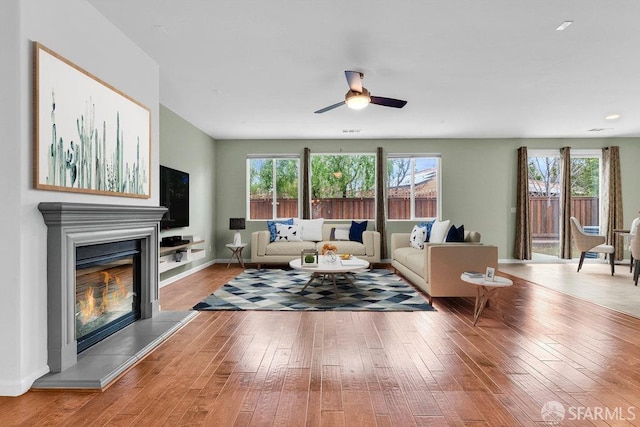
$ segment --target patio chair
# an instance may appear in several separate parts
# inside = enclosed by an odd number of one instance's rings
[[[638,279],[640,275],[640,236],[635,235],[631,242],[630,248],[632,259],[631,257],[633,267],[634,265],[633,275],[633,279],[637,287],[638,283]]]
[[[587,252],[603,253],[608,255],[611,267],[611,274],[614,275],[614,254],[615,250],[614,246],[605,244],[606,239],[605,236],[588,234],[584,232],[583,228],[579,222],[575,217],[570,217],[571,229],[574,242],[577,248],[581,253],[580,259],[577,271],[579,272],[582,267],[585,256]]]
[[[638,217],[633,220],[631,227],[629,231],[631,235],[630,239],[629,240],[629,246],[628,250],[631,252],[632,251],[631,247],[633,246],[633,242],[636,236],[639,232],[640,224],[640,217]],[[633,255],[635,254],[631,253],[630,260],[630,272],[634,271],[633,270],[634,263],[634,259],[638,259]],[[636,280],[636,284],[637,286],[637,282]]]

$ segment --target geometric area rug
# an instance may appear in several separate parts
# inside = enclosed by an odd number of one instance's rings
[[[321,284],[322,279],[315,279],[303,292],[302,289],[310,278],[310,273],[296,270],[268,269],[247,269],[222,287],[193,307],[194,310],[204,311],[215,310],[260,310],[283,311],[326,311],[331,310],[354,311],[436,311],[422,295],[408,285],[398,276],[388,269],[375,269],[355,274],[353,285],[342,278],[337,279],[338,298],[336,298],[332,281],[328,279]]]

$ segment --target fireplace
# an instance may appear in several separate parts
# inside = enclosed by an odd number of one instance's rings
[[[40,203],[39,207],[48,228],[47,239],[47,286],[48,364],[51,372],[61,372],[77,363],[79,353],[138,319],[149,319],[159,313],[158,290],[159,286],[158,251],[159,222],[167,208],[160,207],[107,205],[69,203]]]
[[[77,351],[81,352],[110,335],[127,326],[140,318],[140,303],[138,295],[140,294],[140,240],[126,241],[76,247],[75,296],[75,326],[77,345]]]

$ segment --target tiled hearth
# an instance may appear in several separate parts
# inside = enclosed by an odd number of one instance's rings
[[[70,203],[40,203],[39,208],[48,227],[47,243],[48,267],[47,291],[48,349],[48,364],[51,372],[34,382],[33,388],[102,388],[139,360],[197,314],[197,312],[161,312],[158,303],[158,255],[159,221],[166,209],[161,207],[131,206]],[[77,247],[125,241],[139,240],[140,276],[140,320],[136,321],[78,354],[76,337],[76,292],[75,287],[76,251]]]

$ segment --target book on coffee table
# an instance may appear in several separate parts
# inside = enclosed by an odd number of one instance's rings
[[[341,260],[341,265],[346,266],[359,266],[364,265],[364,262],[358,259],[349,259],[345,260]]]
[[[463,274],[468,277],[473,278],[480,278],[484,277],[484,274],[480,272],[474,271],[465,271]]]

